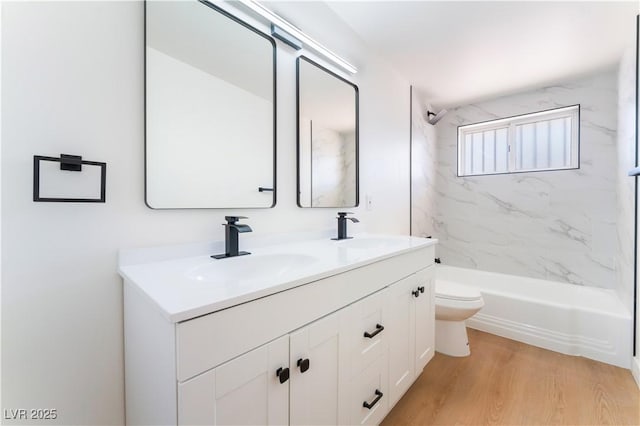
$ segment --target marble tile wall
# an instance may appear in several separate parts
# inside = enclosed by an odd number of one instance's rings
[[[311,166],[312,174],[311,202],[313,207],[338,207],[355,206],[355,179],[356,175],[355,146],[355,132],[342,133],[331,129],[316,127],[313,134],[312,153],[313,162]]]
[[[621,299],[632,312],[633,306],[633,289],[634,217],[635,212],[634,199],[634,179],[627,175],[628,170],[635,167],[635,116],[636,112],[635,99],[635,52],[631,46],[625,53],[621,62],[618,77],[618,93],[617,158],[618,166],[616,170],[617,198],[616,237],[616,254],[614,259],[616,274],[616,289]]]
[[[432,217],[433,234],[441,241],[436,251],[444,264],[551,280],[580,285],[615,288],[615,253],[617,245],[616,212],[617,69],[607,72],[492,100],[468,105],[451,110],[437,125],[437,140],[435,194]],[[571,170],[468,177],[457,177],[457,126],[569,105],[581,104],[581,160],[579,169]],[[429,211],[420,212],[422,217],[416,219],[428,224]]]
[[[422,104],[414,92],[412,97],[411,138],[412,166],[411,181],[412,188],[411,195],[412,199],[411,210],[411,235],[424,237],[433,235],[433,219],[435,215],[436,182],[437,146],[437,137],[436,127],[426,121],[426,112],[430,106]]]
[[[343,143],[341,135],[335,130],[314,126],[312,145],[312,164],[311,168],[312,172],[312,206],[316,207],[321,206],[336,206],[341,205],[342,198],[341,189],[341,181],[343,180],[344,170],[343,163],[341,157],[341,151]]]
[[[341,157],[342,161],[342,177],[340,184],[342,197],[340,206],[356,206],[356,147],[355,132],[349,132],[347,133],[342,133]]]

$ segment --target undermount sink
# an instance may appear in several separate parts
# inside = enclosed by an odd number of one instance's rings
[[[187,278],[200,282],[213,283],[220,283],[244,281],[251,281],[263,278],[277,278],[302,269],[318,261],[318,259],[312,256],[297,254],[265,254],[261,255],[250,255],[211,261],[189,269],[185,274]]]
[[[172,323],[178,323],[281,292],[306,285],[328,277],[359,269],[368,265],[408,251],[424,249],[432,245],[437,241],[401,235],[352,234],[354,238],[337,241],[331,239],[333,232],[324,231],[305,235],[268,236],[263,239],[242,243],[251,255],[212,260],[210,255],[222,252],[222,244],[201,243],[160,248],[125,250],[120,254],[119,271],[127,284],[147,295],[160,309],[163,315]]]

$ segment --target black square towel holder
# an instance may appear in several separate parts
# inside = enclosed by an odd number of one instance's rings
[[[61,154],[60,158],[44,156],[34,155],[33,159],[34,163],[33,168],[33,202],[72,202],[95,203],[105,203],[106,181],[106,163],[83,160],[81,156],[73,155]],[[60,170],[75,172],[81,172],[83,165],[99,166],[101,169],[101,179],[100,198],[68,198],[40,197],[40,161],[60,162]]]

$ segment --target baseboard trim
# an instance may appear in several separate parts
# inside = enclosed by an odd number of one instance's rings
[[[637,385],[640,390],[640,357],[638,356],[637,356],[633,358],[632,362],[631,371]]]
[[[500,336],[550,350],[570,355],[581,356],[625,368],[630,369],[630,355],[625,354],[625,348],[616,347],[614,343],[610,341],[588,337],[563,333],[481,313],[478,313],[466,321],[468,327]]]

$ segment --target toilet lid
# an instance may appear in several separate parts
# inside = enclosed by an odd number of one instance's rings
[[[477,289],[454,282],[443,280],[436,280],[435,291],[435,296],[439,298],[467,301],[482,299],[481,293]]]

